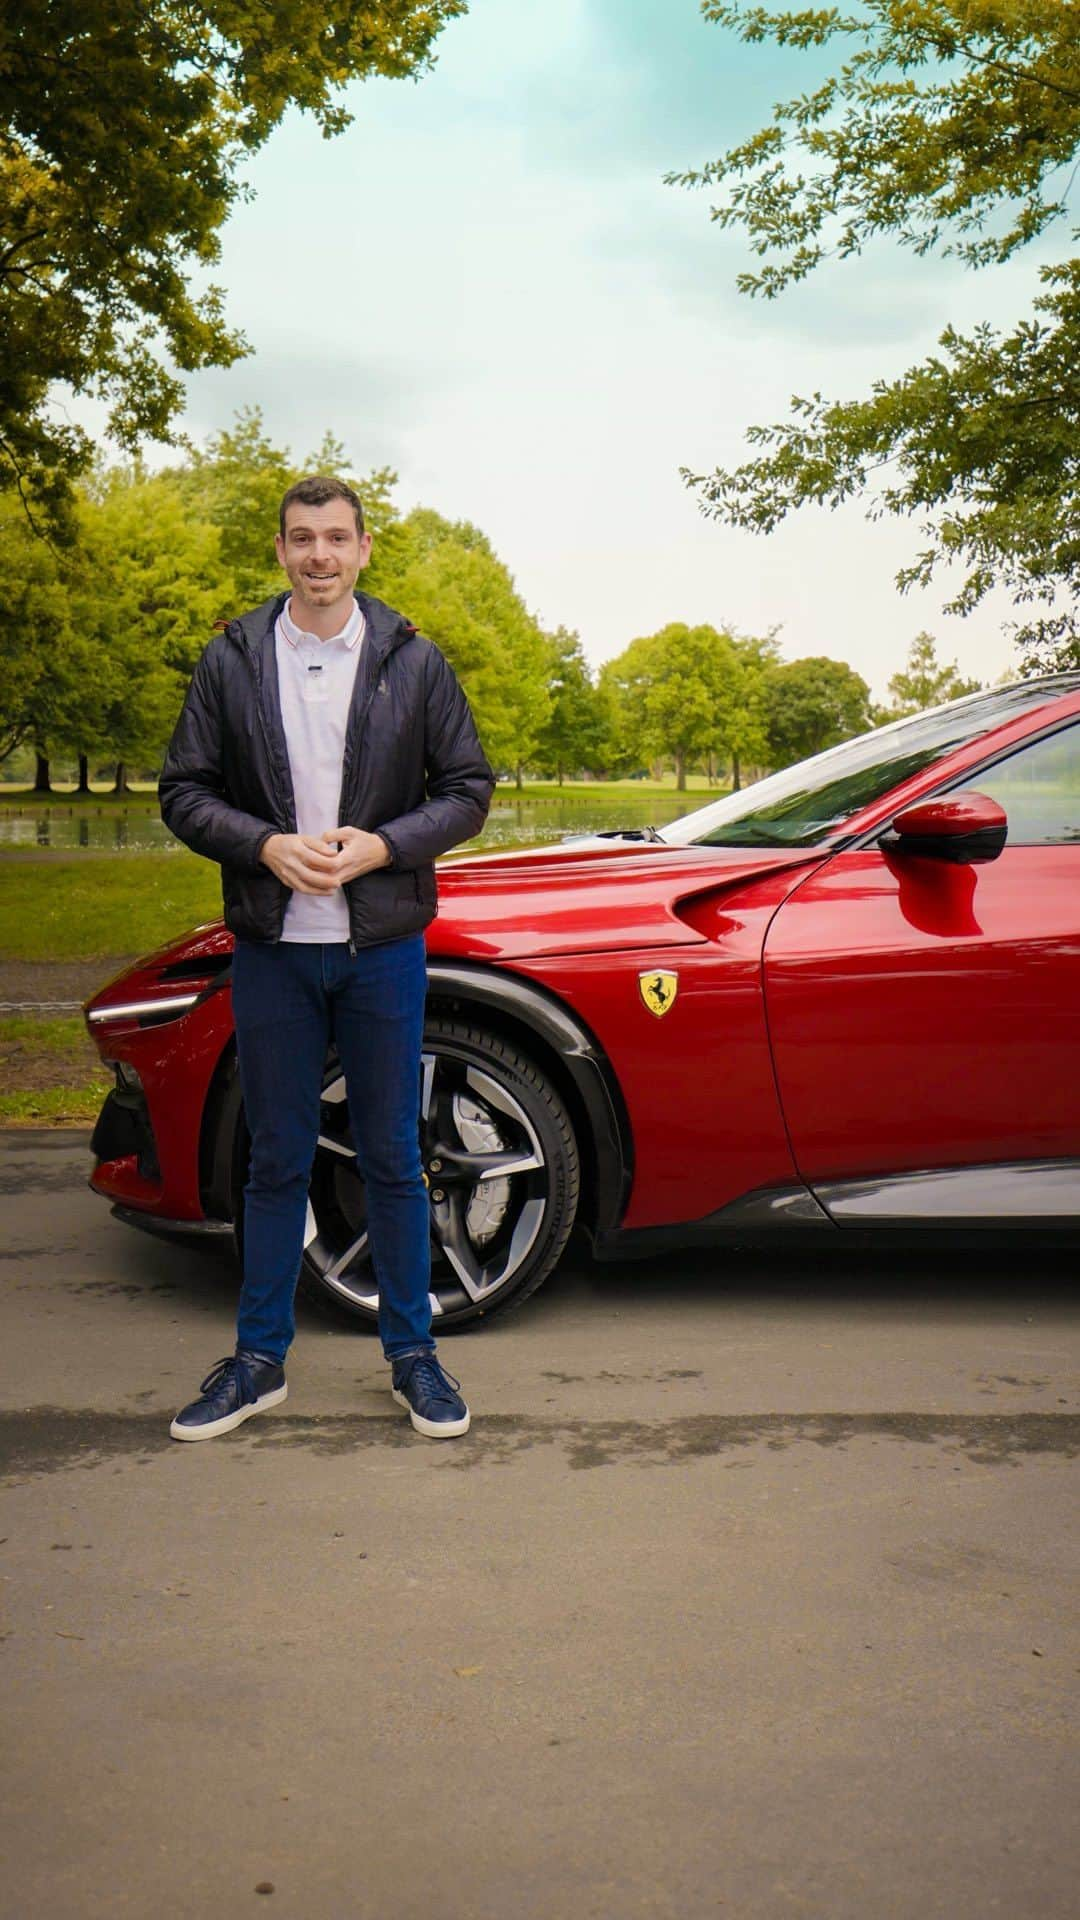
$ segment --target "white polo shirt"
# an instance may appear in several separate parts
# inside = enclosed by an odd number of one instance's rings
[[[327,641],[299,628],[292,618],[290,598],[278,618],[275,630],[275,648],[282,715],[295,801],[298,833],[316,838],[342,824],[338,817],[347,719],[364,635],[365,619],[357,602],[343,630]],[[332,895],[310,895],[293,891],[286,910],[281,938],[287,942],[347,942],[350,936],[348,902],[340,887]]]

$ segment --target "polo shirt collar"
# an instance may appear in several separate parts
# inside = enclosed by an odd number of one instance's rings
[[[291,595],[280,611],[279,620],[282,634],[290,646],[295,647],[306,640],[319,644],[327,645],[341,642],[349,650],[353,649],[360,641],[364,628],[364,617],[359,604],[354,598],[352,612],[344,627],[328,641],[320,642],[318,637],[299,627],[291,617]]]

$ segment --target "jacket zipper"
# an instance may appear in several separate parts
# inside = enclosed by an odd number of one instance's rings
[[[363,694],[359,703],[349,716],[343,755],[342,781],[339,796],[339,822],[345,825],[346,792],[360,730],[367,716],[377,691],[379,679],[390,653],[394,649],[390,648],[377,659],[371,684]]]
[[[286,823],[288,810],[284,803],[284,794],[280,785],[275,757],[272,749],[262,705],[262,686],[259,668],[254,652],[241,642],[242,650],[247,660],[254,686],[256,714],[266,756],[277,814],[277,830],[282,833],[288,833],[290,829]],[[283,926],[288,900],[279,898],[278,931],[279,940]],[[291,890],[284,887],[284,883],[278,882],[283,892],[291,896]]]
[[[343,755],[342,781],[339,796],[339,824],[347,824],[346,793],[360,732],[378,690],[379,681],[394,646],[393,641],[383,653],[375,657],[371,681],[355,710],[350,712]],[[357,950],[352,933],[352,898],[349,890],[351,882],[345,888],[350,920],[349,956],[355,960]]]

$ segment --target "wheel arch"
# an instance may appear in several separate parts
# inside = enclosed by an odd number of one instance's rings
[[[204,1215],[209,1219],[234,1220],[236,1192],[236,1128],[242,1106],[235,1035],[230,1034],[212,1075],[202,1114],[199,1141],[199,1189]]]
[[[550,992],[507,971],[434,959],[428,962],[427,1011],[469,1018],[518,1046],[549,1076],[567,1106],[580,1154],[582,1184],[578,1218],[590,1233],[609,1232],[620,1225],[629,1196],[633,1165],[633,1143],[628,1113],[615,1073],[600,1043],[584,1023]],[[199,1167],[201,1201],[207,1219],[233,1219],[236,1184],[235,1130],[241,1104],[235,1037],[230,1035],[212,1076],[200,1126]]]
[[[567,1107],[578,1145],[582,1184],[577,1218],[592,1233],[616,1228],[624,1215],[632,1178],[633,1150],[629,1118],[619,1084],[604,1049],[585,1024],[551,993],[510,972],[431,958],[428,963],[428,1011],[467,1017],[522,1049],[550,1078]]]

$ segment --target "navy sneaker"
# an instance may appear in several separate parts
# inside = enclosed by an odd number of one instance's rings
[[[457,1389],[460,1383],[445,1373],[432,1351],[425,1350],[396,1358],[392,1362],[392,1392],[394,1400],[408,1409],[414,1430],[429,1437],[438,1438],[461,1436],[469,1430],[470,1411]]]
[[[283,1366],[276,1360],[238,1348],[236,1353],[219,1361],[201,1384],[200,1397],[181,1410],[171,1424],[170,1437],[183,1441],[198,1441],[218,1436],[232,1430],[252,1415],[277,1405],[288,1396]]]

